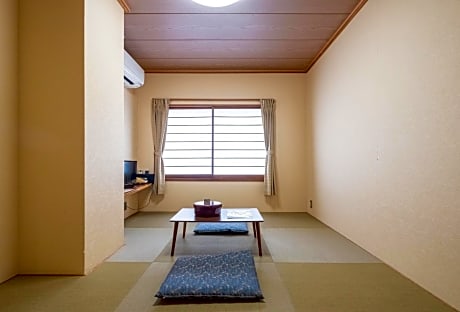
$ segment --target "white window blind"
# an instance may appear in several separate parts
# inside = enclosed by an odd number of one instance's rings
[[[165,147],[163,155],[166,176],[193,176],[220,177],[243,176],[263,176],[265,163],[265,145],[260,106],[256,101],[245,105],[240,103],[203,103],[192,105],[180,105],[171,103],[168,118],[168,123]]]

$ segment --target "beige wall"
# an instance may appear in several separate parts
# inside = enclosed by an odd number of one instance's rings
[[[134,89],[124,88],[124,130],[123,134],[124,140],[124,160],[137,160],[137,120],[136,108],[137,108],[135,100],[136,100],[135,93]]]
[[[0,263],[0,282],[1,282],[13,276],[17,273],[18,235],[18,230],[17,177],[18,164],[17,157],[18,115],[17,109],[18,105],[18,61],[17,57],[18,49],[18,12],[17,1],[13,0],[4,0],[0,12],[0,44],[2,47],[0,50],[0,67],[2,71],[0,78],[0,168],[1,175],[0,182],[0,248],[1,252]]]
[[[103,261],[123,244],[123,134],[123,112],[124,108],[123,99],[123,11],[118,3],[113,0],[101,0],[97,1],[85,0],[85,101],[84,105],[85,111],[85,273]]]
[[[124,93],[124,160],[137,160],[138,133],[137,132],[137,116],[136,93],[136,89],[124,88]],[[146,205],[148,199],[149,191],[146,191],[123,197],[126,204],[126,210],[124,210],[124,219],[138,212],[138,209]]]
[[[307,75],[307,104],[312,113],[313,164],[314,172],[312,179],[315,186],[313,215],[362,246],[405,275],[456,308],[460,308],[460,234],[459,230],[460,212],[460,105],[460,60],[460,18],[460,0],[428,1],[370,0],[346,30]]]
[[[36,1],[32,0],[22,0],[20,4],[19,53],[20,74],[19,151],[19,252],[19,272],[35,274],[86,274],[123,244],[122,173],[123,145],[123,84],[122,80],[123,60],[123,13],[116,1],[75,1],[64,4],[55,0]]]
[[[75,1],[62,5],[60,1],[47,0],[43,1],[24,0],[20,1],[20,114],[19,183],[20,197],[19,201],[20,227],[20,273],[61,274],[77,274],[83,272],[84,262],[84,86],[84,36],[83,1]]]
[[[152,170],[152,159],[153,151],[150,118],[152,98],[209,98],[213,99],[226,98],[273,98],[277,101],[276,128],[276,167],[278,196],[268,199],[263,196],[263,182],[167,182],[167,194],[162,198],[155,198],[156,203],[143,210],[164,211],[174,211],[191,205],[196,201],[206,197],[221,200],[226,207],[257,207],[264,211],[305,211],[309,192],[311,188],[307,182],[307,165],[309,161],[306,144],[306,109],[304,103],[304,94],[305,76],[301,74],[147,74],[145,86],[136,90],[138,110],[138,159],[140,168],[147,168]]]

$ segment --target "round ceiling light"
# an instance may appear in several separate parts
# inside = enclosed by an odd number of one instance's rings
[[[231,5],[239,1],[240,0],[191,0],[194,2],[204,6],[211,7],[223,7]]]

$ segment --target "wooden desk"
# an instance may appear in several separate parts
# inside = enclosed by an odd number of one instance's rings
[[[134,188],[130,189],[125,189],[124,192],[124,201],[125,205],[124,212],[124,219],[125,219],[138,212],[139,204],[139,199],[137,195],[135,198],[130,198],[137,194],[141,192],[150,188],[151,188],[152,184],[153,183],[147,183],[145,184],[139,184],[134,186]],[[130,208],[132,207],[138,207],[136,208]]]
[[[262,256],[260,222],[264,222],[264,220],[257,208],[234,208],[228,209],[222,208],[220,216],[216,217],[195,217],[194,208],[183,208],[173,216],[169,221],[174,223],[172,245],[171,252],[171,256],[174,256],[175,247],[178,228],[178,224],[183,221],[183,238],[185,238],[186,226],[187,222],[252,222],[254,235],[257,239],[258,246],[259,256]],[[226,214],[230,211],[250,211],[250,217],[240,218],[228,218]]]
[[[153,184],[151,183],[148,183],[144,184],[139,184],[134,186],[134,188],[130,189],[125,189],[124,191],[124,195],[125,197],[130,196],[139,192],[150,187]]]

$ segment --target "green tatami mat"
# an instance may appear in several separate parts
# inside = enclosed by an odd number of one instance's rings
[[[139,212],[125,219],[125,228],[147,228],[151,227],[160,228],[172,228],[172,223],[168,220],[173,217],[176,212]]]
[[[47,312],[51,311],[68,312],[93,312],[114,311],[133,286],[148,267],[150,263],[104,263],[88,276],[17,276],[4,284],[0,285],[0,312]]]
[[[452,312],[456,311],[426,291],[384,264],[379,263],[351,264],[297,264],[275,263],[280,276],[289,292],[296,311],[349,312],[367,311],[378,312],[442,312],[447,311]]]
[[[323,228],[327,226],[325,225],[306,212],[292,212],[288,213],[266,212],[261,212],[264,219],[264,223],[261,223],[262,227],[275,228]]]
[[[255,262],[273,262],[270,252],[262,236],[261,242],[262,250],[262,257],[258,256],[258,248],[257,241],[251,233],[247,235],[198,235],[188,234],[184,240],[181,236],[176,239],[176,243],[174,257],[170,257],[172,240],[170,240],[155,260],[155,262],[173,262],[177,257],[184,256],[221,253],[230,251],[245,250],[252,250]]]

